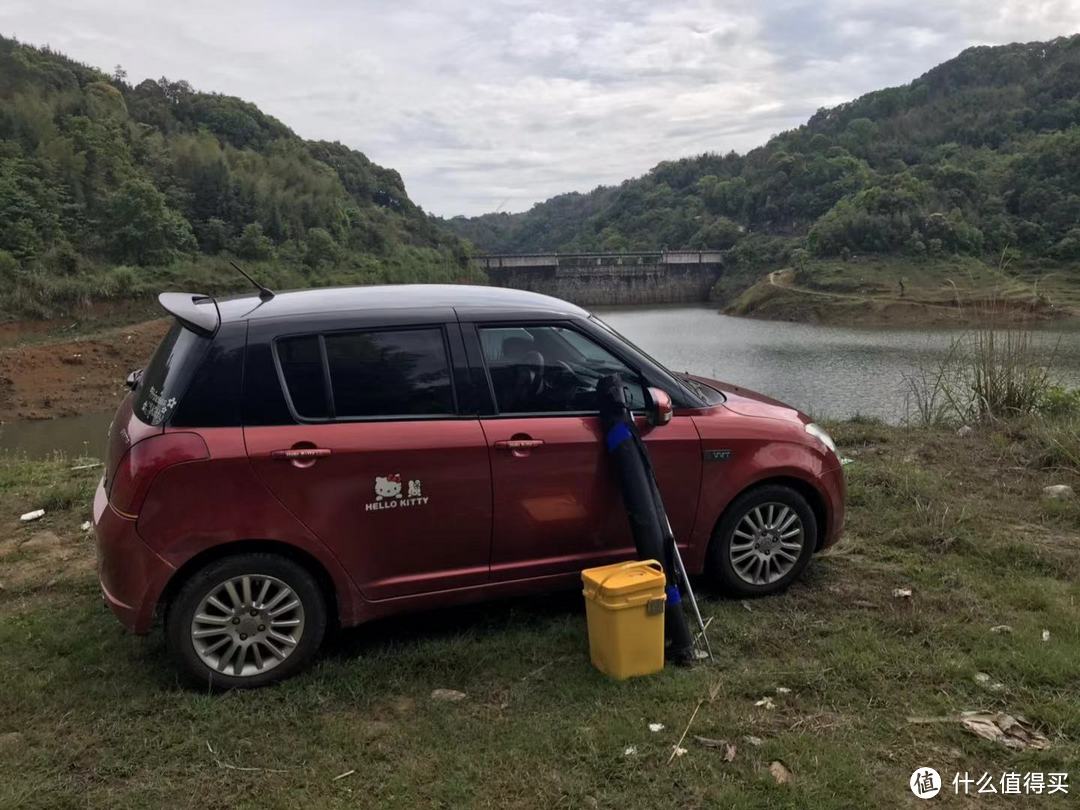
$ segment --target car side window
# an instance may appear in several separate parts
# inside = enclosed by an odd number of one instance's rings
[[[442,330],[438,328],[421,328],[325,334],[321,339],[325,348],[325,366],[319,334],[285,338],[277,340],[277,356],[294,409],[299,417],[313,419],[335,418],[339,419],[431,415],[435,416],[454,415],[455,407],[449,361]],[[328,400],[324,367],[329,370],[332,398]]]
[[[646,403],[640,376],[592,339],[570,328],[552,325],[537,326],[483,327],[479,329],[481,344],[500,413],[592,412],[598,410],[596,389],[599,378],[616,373],[620,374],[626,386],[627,401],[632,409],[642,409]]]
[[[441,328],[426,328],[325,335],[326,352],[332,387],[334,410],[337,418],[412,415],[452,415],[455,411],[449,361]]]

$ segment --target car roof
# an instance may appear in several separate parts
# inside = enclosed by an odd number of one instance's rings
[[[222,322],[271,319],[349,311],[445,309],[449,307],[459,311],[504,310],[550,315],[588,316],[587,312],[578,306],[554,297],[522,290],[487,286],[446,284],[403,284],[309,289],[276,293],[272,299],[261,301],[257,294],[240,295],[217,300]]]

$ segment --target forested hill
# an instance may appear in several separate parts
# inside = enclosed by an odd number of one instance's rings
[[[0,308],[6,313],[51,313],[87,299],[122,297],[168,283],[197,283],[210,290],[237,287],[238,279],[224,260],[234,256],[255,265],[268,283],[311,284],[347,281],[455,279],[467,273],[464,246],[410,201],[398,172],[372,164],[363,154],[336,143],[306,141],[250,103],[232,97],[196,91],[184,81],[147,80],[132,86],[119,68],[110,76],[53,52],[0,37]]]
[[[749,262],[786,260],[792,251],[806,248],[820,256],[845,256],[856,253],[997,255],[1006,248],[1027,256],[1079,259],[1080,247],[1080,35],[1048,42],[971,48],[907,85],[873,92],[849,103],[820,111],[801,127],[781,134],[746,155],[712,153],[660,164],[642,177],[587,193],[559,195],[520,214],[494,214],[446,221],[453,230],[486,251],[612,250],[699,247],[733,249],[732,257]]]

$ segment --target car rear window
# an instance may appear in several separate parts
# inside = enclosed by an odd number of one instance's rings
[[[423,328],[328,334],[322,337],[331,383],[332,401],[327,399],[319,335],[280,339],[277,343],[278,358],[293,406],[299,416],[313,419],[335,417],[339,419],[454,414],[455,408],[449,361],[442,328]]]
[[[166,424],[184,393],[211,342],[209,338],[199,335],[175,322],[157,349],[142,375],[137,389],[134,412],[142,421],[155,426]]]

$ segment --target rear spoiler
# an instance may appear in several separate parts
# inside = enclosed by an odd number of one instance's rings
[[[160,305],[183,325],[195,332],[209,337],[214,335],[220,325],[220,312],[216,301],[213,297],[201,294],[177,292],[168,292],[159,294],[158,300]]]

